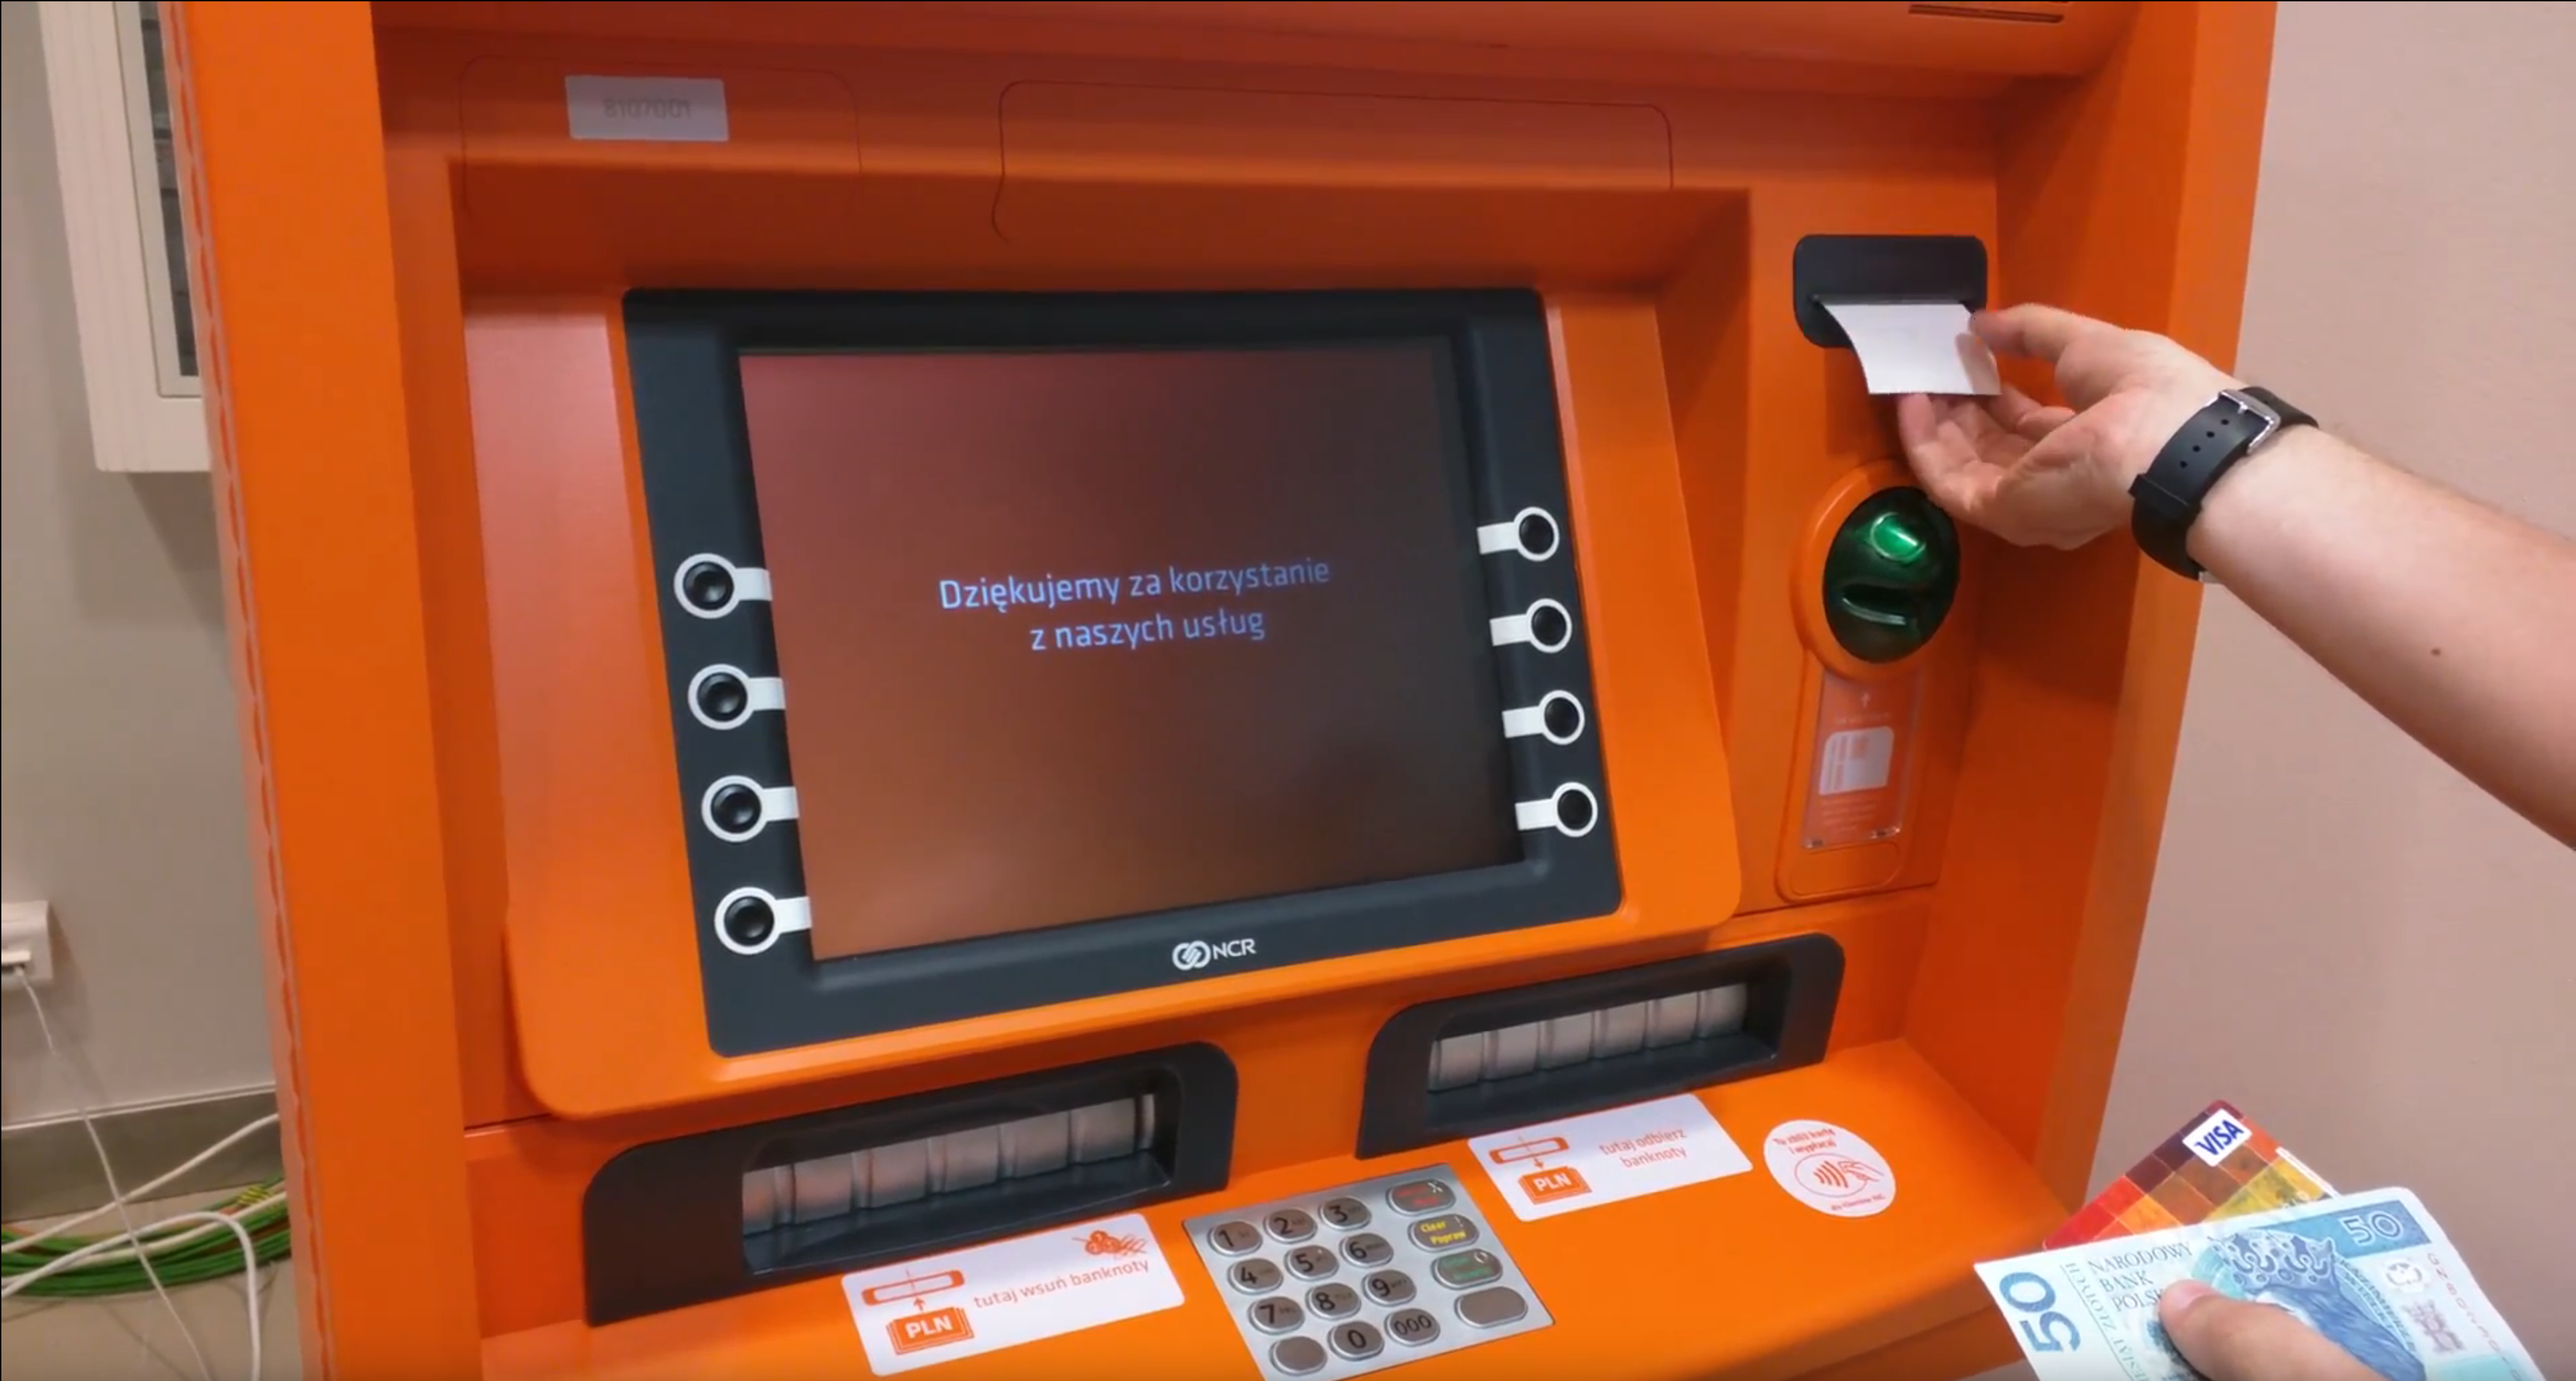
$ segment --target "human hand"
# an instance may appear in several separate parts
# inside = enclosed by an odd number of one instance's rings
[[[2045,360],[2070,407],[2042,406],[2008,385],[1996,399],[1905,395],[1896,404],[1900,438],[1923,489],[1949,514],[2018,544],[2073,548],[2128,522],[2130,485],[2183,423],[2235,379],[2171,340],[2044,306],[2025,305],[1975,316],[1971,327],[1995,352]]]
[[[2383,1381],[2382,1375],[2288,1312],[2271,1306],[2232,1299],[2197,1281],[2182,1281],[2165,1290],[2158,1302],[2159,1317],[2165,1332],[2192,1368],[2211,1381]]]

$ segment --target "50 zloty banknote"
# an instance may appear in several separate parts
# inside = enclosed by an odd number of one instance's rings
[[[2543,1374],[2477,1285],[2445,1235],[2409,1190],[2391,1189],[2043,1252],[1976,1267],[2042,1381],[2189,1381],[2196,1375],[2167,1341],[2157,1318],[2157,1298],[2172,1283],[2195,1278],[2232,1297],[2279,1306],[2299,1316],[2390,1381],[2543,1381]]]

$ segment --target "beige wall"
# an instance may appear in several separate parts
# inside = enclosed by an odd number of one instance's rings
[[[2576,1272],[2563,1179],[2576,1153],[2576,856],[2511,815],[2385,724],[2222,591],[2206,602],[2162,856],[2095,1183],[2106,1183],[2215,1096],[2233,1100],[2344,1189],[2411,1186],[2446,1226],[2533,1353],[2556,1373],[2576,1355]],[[2576,4],[2286,4],[2280,21],[2240,369],[2393,459],[2566,533],[2576,534],[2576,94]],[[2531,632],[2576,657],[2576,610],[2556,627]]]
[[[35,5],[7,0],[0,105],[5,107],[5,282],[0,282],[0,562],[0,888],[10,900],[49,898],[58,917],[57,981],[42,994],[57,1035],[89,1067],[108,1101],[124,1104],[266,1084],[270,1067],[209,485],[202,476],[110,476],[92,468]],[[6,1000],[3,1118],[12,1123],[69,1111],[75,1090],[62,1063],[49,1060],[25,1000]]]

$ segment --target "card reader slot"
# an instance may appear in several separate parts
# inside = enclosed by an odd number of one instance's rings
[[[1822,1058],[1841,982],[1842,950],[1827,936],[1800,936],[1657,964],[1423,1004],[1400,1012],[1383,1027],[1371,1048],[1357,1154],[1372,1157],[1803,1065]]]

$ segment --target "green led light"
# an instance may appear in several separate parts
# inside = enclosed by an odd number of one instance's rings
[[[1872,518],[1865,529],[1864,538],[1869,547],[1876,555],[1893,564],[1910,565],[1924,558],[1930,548],[1925,538],[1909,526],[1901,515],[1887,511]]]

